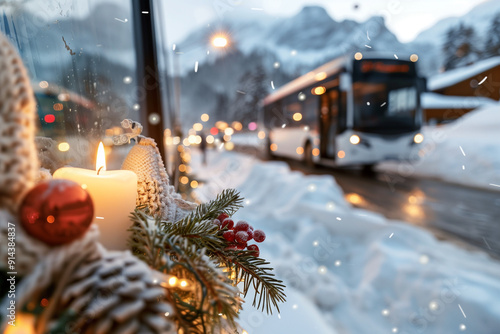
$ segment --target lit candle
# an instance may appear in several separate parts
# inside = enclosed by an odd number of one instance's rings
[[[130,212],[134,211],[136,205],[137,187],[137,177],[134,172],[126,170],[107,171],[103,144],[100,142],[98,150],[95,171],[80,168],[66,167],[61,168],[55,171],[53,177],[57,179],[68,179],[78,183],[89,192],[94,204],[95,217],[94,222],[98,224],[100,232],[100,241],[107,249],[118,250],[122,250],[127,249],[127,240],[130,233],[126,231],[131,225],[130,217]]]

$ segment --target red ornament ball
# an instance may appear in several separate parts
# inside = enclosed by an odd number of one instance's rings
[[[27,233],[33,237],[47,244],[52,246],[70,243],[84,234],[92,223],[94,214],[94,208],[92,200],[88,192],[75,182],[67,180],[56,179],[41,183],[34,187],[25,197],[21,205],[19,213],[21,224]]]

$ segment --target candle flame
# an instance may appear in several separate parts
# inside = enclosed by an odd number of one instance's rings
[[[102,142],[101,141],[98,147],[96,162],[96,169],[98,175],[101,171],[106,171],[106,167],[105,154],[104,147]]]

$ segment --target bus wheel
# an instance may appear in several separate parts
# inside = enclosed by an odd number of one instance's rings
[[[375,173],[374,169],[375,165],[376,164],[365,164],[363,165],[362,166],[362,174],[367,175],[374,175]]]
[[[304,163],[307,167],[314,167],[315,165],[314,161],[313,160],[313,155],[312,150],[313,152],[312,144],[309,142],[307,142],[304,149],[304,155],[303,159]]]

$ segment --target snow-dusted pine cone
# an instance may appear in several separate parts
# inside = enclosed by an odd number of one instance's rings
[[[35,126],[34,121],[36,106],[34,96],[26,70],[17,52],[4,35],[0,32],[0,208],[7,208],[14,212],[26,191],[34,185],[38,164],[34,140]]]
[[[165,296],[167,290],[160,286],[162,281],[161,274],[150,269],[146,264],[135,257],[129,252],[107,252],[100,247],[99,251],[79,264],[77,269],[70,277],[60,299],[59,310],[71,310],[80,316],[71,325],[71,332],[94,334],[104,333],[176,333],[176,326],[170,319],[173,314],[173,309],[167,302]]]
[[[122,169],[130,170],[136,173],[138,178],[138,190],[137,205],[147,205],[153,215],[161,214],[163,219],[168,221],[175,222],[181,219],[191,211],[196,208],[196,204],[185,201],[175,191],[174,187],[169,184],[169,180],[160,154],[156,144],[152,138],[141,138],[138,144],[133,147],[127,156],[122,166]]]

